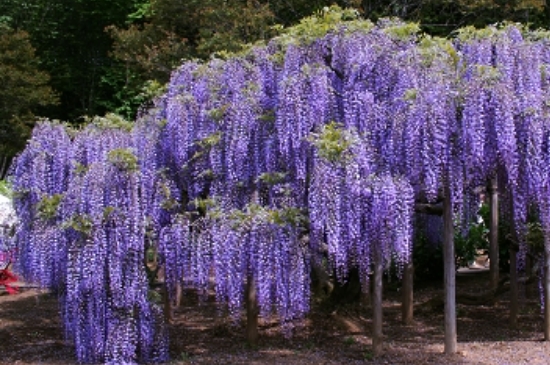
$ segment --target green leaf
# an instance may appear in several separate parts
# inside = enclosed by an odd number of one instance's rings
[[[57,215],[58,209],[63,198],[63,194],[55,194],[51,196],[43,196],[41,200],[37,204],[36,211],[37,209],[37,214],[41,219],[45,220],[54,219]]]
[[[111,150],[108,154],[108,161],[119,169],[124,170],[129,172],[133,172],[138,171],[138,160],[136,155],[129,149],[125,148],[117,149]]]
[[[318,150],[319,155],[323,158],[331,162],[342,162],[346,155],[346,154],[353,142],[352,136],[345,130],[335,122],[331,122],[331,123],[324,125],[319,133],[312,133],[309,140]]]

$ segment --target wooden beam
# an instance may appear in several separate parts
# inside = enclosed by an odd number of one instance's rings
[[[433,204],[427,203],[416,203],[414,207],[415,208],[415,212],[420,213],[432,215],[442,215],[443,213],[443,208],[442,204],[438,203]]]

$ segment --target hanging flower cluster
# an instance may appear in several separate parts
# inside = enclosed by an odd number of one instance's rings
[[[143,185],[137,158],[133,151],[132,134],[120,128],[104,127],[98,120],[71,138],[64,127],[55,123],[42,123],[38,125],[27,148],[19,158],[12,173],[12,181],[16,192],[15,205],[21,223],[16,227],[19,257],[17,263],[25,279],[56,290],[60,296],[66,334],[75,344],[78,362],[95,363],[102,362],[111,364],[166,361],[168,357],[166,330],[161,309],[148,299],[149,290],[144,264],[145,246],[146,204],[142,204]]]

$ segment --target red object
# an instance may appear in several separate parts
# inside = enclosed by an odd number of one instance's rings
[[[10,283],[16,282],[18,280],[16,276],[7,269],[4,269],[0,270],[0,286],[4,286],[8,294],[17,294],[19,290],[19,288],[10,285]]]

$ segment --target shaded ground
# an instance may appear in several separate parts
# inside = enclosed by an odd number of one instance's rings
[[[458,332],[459,354],[451,356],[443,355],[443,308],[425,304],[431,298],[442,294],[442,283],[417,288],[415,295],[415,325],[403,326],[400,322],[399,291],[391,284],[385,289],[384,314],[384,333],[387,339],[384,357],[372,359],[370,335],[371,331],[370,308],[359,303],[328,309],[316,305],[302,328],[296,329],[294,336],[288,340],[281,334],[275,321],[262,321],[260,331],[260,344],[258,348],[250,348],[245,345],[243,328],[234,326],[220,315],[212,300],[198,306],[196,297],[190,294],[185,297],[181,307],[176,310],[174,322],[171,326],[171,346],[172,364],[371,364],[550,364],[550,344],[542,342],[542,317],[536,285],[521,289],[520,330],[512,331],[508,329],[507,307],[508,299],[505,294],[495,306],[458,306]],[[29,290],[14,296],[0,295],[0,364],[74,364],[73,347],[63,341],[63,332],[57,311],[57,302],[55,296]],[[457,280],[458,291],[481,292],[486,289],[487,272],[460,274]]]

